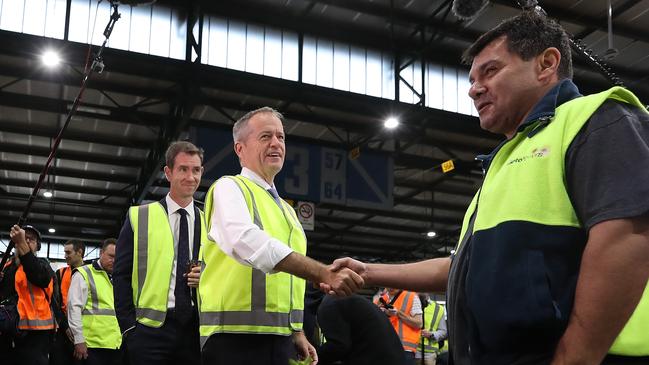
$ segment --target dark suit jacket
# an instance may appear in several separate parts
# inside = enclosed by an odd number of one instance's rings
[[[318,350],[319,364],[325,365],[340,361],[344,364],[355,365],[405,365],[406,361],[403,347],[400,340],[385,314],[380,311],[377,306],[365,298],[357,295],[341,298],[326,296],[323,300],[318,310],[317,319],[326,341]]]
[[[116,316],[122,333],[136,324],[136,319],[135,308],[131,283],[133,270],[133,231],[128,214],[119,235],[116,246],[116,254],[113,273],[113,285]],[[200,247],[201,232],[200,215],[199,210],[194,203],[195,220],[194,225],[194,234],[192,258],[196,260]],[[164,197],[160,202],[167,212],[166,199]]]

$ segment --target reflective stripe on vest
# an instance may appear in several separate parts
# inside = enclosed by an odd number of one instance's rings
[[[16,271],[15,282],[15,289],[18,294],[18,305],[17,305],[19,316],[18,328],[24,330],[43,330],[55,328],[55,323],[50,306],[50,300],[53,290],[53,278],[51,278],[47,288],[44,289],[33,285],[28,280],[21,264]]]
[[[417,349],[421,330],[418,328],[414,328],[406,324],[395,315],[395,316],[390,317],[390,321],[395,329],[401,341],[405,351],[417,352]],[[393,305],[406,315],[410,316],[414,299],[417,294],[409,291],[403,291]]]
[[[606,91],[574,99],[559,106],[552,121],[541,130],[535,130],[542,122],[534,122],[502,145],[491,162],[483,186],[474,198],[465,216],[459,242],[472,233],[472,249],[490,247],[493,239],[498,236],[498,247],[519,247],[539,237],[538,232],[554,229],[552,239],[545,242],[537,242],[525,252],[521,249],[519,262],[510,262],[513,266],[529,262],[543,268],[546,253],[553,258],[552,264],[564,270],[553,279],[560,283],[575,282],[578,275],[579,252],[574,252],[587,241],[578,242],[573,239],[577,234],[585,233],[577,217],[565,184],[565,160],[567,151],[574,139],[593,114],[607,99],[616,100],[644,109],[643,104],[628,90],[618,87],[614,87]],[[649,356],[649,285],[643,295],[633,314],[608,351],[612,354],[630,356]],[[480,317],[474,317],[472,322],[479,327],[496,323],[503,324],[503,329],[490,327],[489,340],[494,341],[495,336],[510,328],[517,328],[524,336],[525,328],[513,323],[505,323],[505,319],[514,322],[509,314],[515,311],[504,311],[498,318],[494,313]],[[495,302],[480,294],[492,290],[492,286],[487,286],[483,280],[465,291],[469,293],[465,301],[488,306]],[[567,325],[569,314],[566,310],[572,307],[572,301],[559,310],[552,298],[543,298],[554,307],[547,306],[547,312],[553,314],[554,326],[563,328]],[[515,232],[518,237],[510,238],[498,231],[507,224],[511,233],[512,227],[517,224]],[[521,283],[508,283],[509,289],[525,294],[525,284],[521,279]],[[478,205],[474,227],[468,233],[469,221]],[[545,276],[539,282],[539,289],[550,291]],[[559,294],[564,297],[574,297],[574,286]],[[473,271],[472,275],[479,278],[482,273]],[[525,322],[522,326],[539,325]],[[499,258],[488,257],[493,262]],[[534,226],[535,232],[528,228]],[[498,278],[493,278],[495,284]]]
[[[280,272],[268,275],[261,271],[241,264],[223,252],[216,243],[210,242],[203,247],[201,258],[206,262],[199,286],[200,320],[201,346],[213,333],[262,333],[282,335],[288,335],[302,327],[305,284],[303,280],[286,273]],[[306,254],[306,238],[292,208],[284,201],[280,199],[281,208],[267,191],[242,176],[230,177],[236,184],[243,196],[253,223],[271,236],[286,244],[298,253]],[[207,224],[210,230],[213,205],[214,183],[208,192],[205,203]]]
[[[176,253],[172,231],[167,213],[162,205],[158,202],[132,207],[129,210],[129,217],[133,230],[134,248],[132,284],[136,318],[139,323],[152,327],[160,327],[164,322],[166,315],[171,276]],[[195,218],[200,220],[200,241],[202,246],[208,242],[204,216],[200,209],[196,209],[198,213]]]
[[[431,302],[424,310],[424,316],[426,321],[424,327],[430,332],[434,332],[438,330],[439,325],[443,319],[444,315],[444,307],[436,302]],[[439,352],[439,344],[430,340],[432,339],[426,338],[421,338],[424,342],[424,352],[426,353]],[[433,308],[432,312],[432,314],[430,310]]]
[[[113,286],[106,272],[102,270],[97,270],[91,264],[80,267],[77,271],[86,282],[88,289],[88,296],[82,313],[83,333],[86,343],[89,348],[96,348],[117,349],[120,347],[122,338],[119,326],[115,315],[113,293]]]

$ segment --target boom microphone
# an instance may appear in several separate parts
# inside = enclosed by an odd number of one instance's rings
[[[468,20],[473,18],[488,4],[488,0],[454,0],[452,6],[452,10],[455,16],[463,20]]]

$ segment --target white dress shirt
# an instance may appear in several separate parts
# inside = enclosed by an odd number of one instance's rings
[[[175,308],[175,296],[174,292],[176,283],[176,276],[177,258],[180,222],[181,215],[177,211],[182,208],[167,194],[166,198],[168,219],[172,231],[174,243],[174,255],[168,295],[168,301],[167,308]],[[192,257],[194,233],[195,216],[193,199],[184,209],[187,211],[187,217],[189,241],[189,257]]]
[[[73,336],[75,344],[85,343],[85,338],[83,334],[82,313],[83,309],[85,308],[88,297],[88,286],[86,281],[81,274],[75,271],[72,276],[67,299],[67,312],[68,324]],[[100,263],[97,259],[97,264],[101,267]]]
[[[288,245],[274,238],[254,224],[249,211],[244,197],[237,183],[228,178],[222,178],[216,182],[213,192],[213,213],[211,217],[211,229],[209,233],[209,238],[217,243],[226,254],[244,265],[253,267],[267,273],[272,273],[275,266],[293,251]],[[265,190],[273,187],[252,171],[244,167],[241,171],[241,175],[251,180]]]

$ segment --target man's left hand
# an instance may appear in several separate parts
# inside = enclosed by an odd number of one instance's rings
[[[83,360],[87,359],[88,355],[88,352],[87,347],[85,343],[78,343],[80,344],[75,344],[74,347],[73,357],[78,360]]]
[[[197,265],[192,267],[190,272],[186,274],[184,274],[187,279],[187,283],[189,287],[196,288],[198,287],[200,279],[201,273],[201,265]]]
[[[293,333],[293,341],[295,345],[299,359],[302,360],[308,358],[312,359],[311,365],[316,365],[318,361],[318,358],[316,350],[310,343],[305,336],[303,331],[298,331]]]

